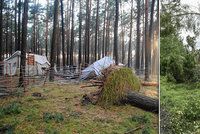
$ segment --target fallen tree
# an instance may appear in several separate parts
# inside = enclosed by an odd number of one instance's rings
[[[131,69],[117,66],[112,66],[102,71],[103,76],[97,80],[91,80],[92,85],[86,85],[81,87],[99,86],[99,90],[98,91],[83,95],[82,104],[85,105],[89,103],[102,105],[107,106],[105,105],[119,104],[117,105],[126,104],[130,104],[134,106],[136,106],[145,110],[153,112],[158,113],[158,107],[159,103],[158,99],[152,98],[144,95],[138,92],[140,89],[140,85],[141,85],[139,80],[133,73]]]

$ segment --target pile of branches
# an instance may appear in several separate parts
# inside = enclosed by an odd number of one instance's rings
[[[125,84],[126,82],[127,81],[131,79],[128,76],[134,75],[132,76],[135,76],[133,78],[137,77],[131,72],[132,74],[127,74],[127,78],[126,78],[125,74],[122,77],[119,74],[115,76],[117,77],[121,77],[119,79],[123,79],[123,83],[118,84],[120,83],[115,82],[115,80],[110,80],[112,77],[110,76],[114,74],[112,73],[119,73],[120,69],[124,69],[127,70],[123,67],[119,66],[110,66],[102,71],[102,76],[94,80],[94,79],[89,81],[92,84],[88,85],[82,86],[82,88],[87,87],[92,87],[97,86],[99,90],[96,91],[88,94],[83,95],[82,104],[85,105],[90,104],[88,103],[96,104],[100,104],[104,103],[107,104],[107,102],[112,102],[112,104],[130,104],[134,106],[136,106],[145,110],[153,112],[158,113],[158,106],[159,102],[158,99],[152,98],[139,93],[140,84],[141,84],[138,79],[133,79],[133,80],[128,83],[133,83],[133,85],[131,86]],[[111,85],[113,87],[109,87],[109,91],[107,90],[106,89],[108,85],[110,86],[108,82],[112,82],[114,81],[114,85],[115,86]],[[110,93],[112,95],[105,95],[105,91],[106,93]],[[118,88],[119,85],[123,85],[123,86]],[[104,94],[107,98],[105,100]],[[126,72],[125,70],[123,73],[126,73]],[[127,72],[130,73],[129,70]],[[123,88],[125,89],[120,89]]]

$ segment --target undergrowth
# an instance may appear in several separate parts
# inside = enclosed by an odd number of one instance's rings
[[[168,83],[166,79],[167,78],[161,77],[161,110],[162,108],[161,115],[161,125],[161,130],[162,128],[165,134],[167,130],[170,133],[183,133],[187,134],[194,133],[200,133],[200,98],[200,93],[199,89],[192,85],[186,84],[176,84],[172,82]]]

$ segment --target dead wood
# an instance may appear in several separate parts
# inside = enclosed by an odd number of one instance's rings
[[[140,83],[144,86],[156,86],[160,85],[156,82],[148,82],[144,81]]]

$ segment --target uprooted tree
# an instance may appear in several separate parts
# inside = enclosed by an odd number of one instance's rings
[[[91,80],[92,85],[88,85],[91,86],[98,86],[99,90],[97,91],[83,96],[82,104],[84,104],[84,105],[89,103],[103,105],[101,106],[106,106],[115,104],[119,105],[120,104],[131,104],[131,105],[139,107],[145,110],[157,113],[158,111],[158,107],[159,103],[158,99],[152,98],[139,93],[140,87],[141,84],[139,80],[133,73],[131,69],[117,66],[110,66],[110,67],[102,71],[102,76],[95,80]]]

